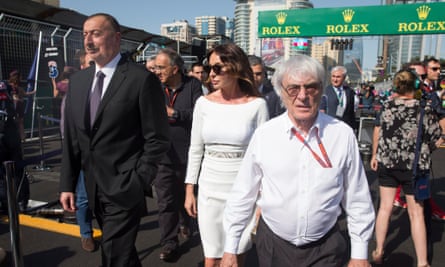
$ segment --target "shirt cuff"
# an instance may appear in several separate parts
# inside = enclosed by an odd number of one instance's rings
[[[224,250],[225,252],[233,254],[239,254],[237,253],[238,249],[239,239],[233,237],[227,236],[226,237],[226,238]]]
[[[351,259],[367,259],[368,257],[368,242],[360,242],[352,241],[351,239]]]

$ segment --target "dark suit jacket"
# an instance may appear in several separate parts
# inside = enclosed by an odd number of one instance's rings
[[[326,114],[337,118],[343,121],[349,125],[354,129],[358,128],[357,127],[357,123],[355,118],[354,103],[355,93],[351,88],[347,86],[343,86],[343,89],[346,94],[346,108],[341,118],[336,116],[337,107],[339,103],[337,95],[332,85],[328,85],[325,89],[324,95],[322,97],[319,109],[321,110],[325,110]]]
[[[96,190],[100,191],[109,201],[124,209],[130,209],[143,201],[144,197],[144,189],[149,189],[157,171],[156,166],[169,147],[169,129],[160,81],[155,75],[148,71],[141,65],[137,65],[122,58],[118,64],[99,106],[94,124],[90,128],[89,115],[89,97],[95,71],[95,67],[90,67],[71,76],[70,81],[70,88],[67,95],[65,113],[65,136],[64,140],[60,187],[60,192],[74,192],[78,175],[82,168],[85,172],[86,187],[90,206],[94,209]]]
[[[177,94],[173,106],[177,113],[177,116],[174,122],[170,122],[171,140],[171,145],[170,149],[160,162],[164,164],[186,164],[190,143],[193,111],[196,100],[202,95],[202,85],[200,81],[195,78],[183,75],[183,82],[180,88],[177,89]],[[169,105],[169,100],[167,95],[165,92],[165,105]]]
[[[271,119],[281,114],[286,111],[286,109],[282,104],[282,102],[280,98],[272,88],[272,91],[269,91],[264,97],[266,101],[268,107],[269,117]]]

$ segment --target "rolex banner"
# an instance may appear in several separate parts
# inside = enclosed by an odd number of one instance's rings
[[[377,6],[331,8],[300,9],[265,11],[260,11],[258,15],[258,35],[260,38],[281,37],[295,37],[300,36],[304,37],[323,36],[342,36],[385,35],[426,34],[445,34],[445,3],[441,2],[435,2],[433,3],[411,4],[404,4]]]

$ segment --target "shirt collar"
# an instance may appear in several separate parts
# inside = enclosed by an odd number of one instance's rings
[[[299,132],[301,133],[301,131],[296,127],[294,125],[289,117],[288,112],[286,112],[279,116],[283,119],[284,131],[289,135],[289,139],[293,137],[293,133],[292,133],[291,129],[294,128]],[[314,128],[318,128],[320,137],[322,136],[323,129],[324,125],[324,114],[320,112],[318,112],[317,118],[313,125],[311,127],[309,131],[309,135],[311,135],[314,129]]]
[[[113,59],[102,68],[100,70],[96,63],[96,73],[95,73],[96,75],[98,71],[102,71],[105,75],[105,77],[111,77],[119,62],[121,58],[121,56],[119,52]]]

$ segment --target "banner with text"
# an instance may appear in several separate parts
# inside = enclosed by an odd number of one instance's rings
[[[267,11],[260,11],[258,15],[258,35],[261,38],[280,37],[292,37],[303,36],[307,37],[320,36],[342,36],[387,35],[426,34],[441,34],[445,33],[445,3],[441,2],[433,3],[407,4],[355,7],[331,8],[299,9]]]

